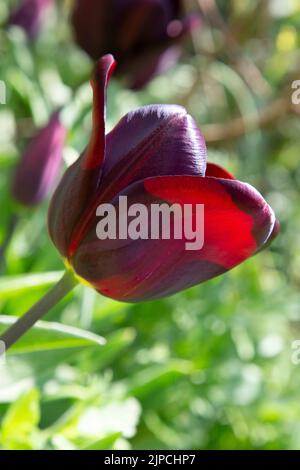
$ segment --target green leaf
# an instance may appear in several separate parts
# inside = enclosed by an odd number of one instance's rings
[[[134,375],[129,381],[128,388],[130,393],[136,397],[145,399],[153,394],[158,390],[160,390],[174,383],[179,379],[192,373],[193,369],[192,363],[190,361],[180,360],[173,360],[166,365],[152,366],[141,371]]]
[[[26,291],[36,289],[36,290],[47,287],[54,284],[60,280],[63,274],[63,271],[55,271],[51,272],[30,274],[26,274],[15,276],[8,276],[0,278],[0,298],[17,297],[15,296],[22,295]]]
[[[3,447],[10,450],[14,449],[19,450],[25,450],[33,448],[32,442],[33,432],[38,424],[40,419],[39,396],[38,390],[34,388],[10,405],[2,421],[1,434],[0,434]]]
[[[18,354],[50,350],[64,349],[93,346],[102,346],[107,342],[104,338],[96,334],[73,327],[54,322],[40,321],[13,346],[9,352],[13,354]],[[0,333],[4,331],[18,319],[16,317],[0,315]]]

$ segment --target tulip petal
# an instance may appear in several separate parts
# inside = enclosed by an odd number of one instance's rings
[[[115,56],[118,62],[117,74],[127,79],[128,85],[133,88],[140,88],[157,74],[165,71],[177,61],[181,51],[180,43],[186,34],[200,24],[199,15],[194,13],[182,19],[184,11],[182,0],[76,0],[71,19],[75,38],[77,43],[92,59],[96,60],[101,56],[109,52]]]
[[[12,186],[12,193],[14,197],[20,204],[30,207],[39,204],[55,187],[62,161],[62,154],[63,146],[66,134],[66,130],[60,121],[59,112],[55,112],[52,116],[47,125],[37,133],[25,151],[16,168]]]
[[[69,248],[69,255],[73,254],[89,229],[94,217],[97,206],[102,202],[109,202],[121,191],[133,183],[152,176],[176,175],[204,175],[206,167],[206,148],[204,139],[194,120],[187,113],[183,107],[175,105],[156,105],[143,107],[126,115],[112,131],[106,136],[106,157],[97,196],[93,199],[93,203],[86,207],[77,223]]]
[[[257,253],[265,249],[270,246],[272,242],[276,239],[280,232],[281,226],[279,221],[275,219],[275,223],[272,231],[270,234],[270,235],[263,245],[260,247],[259,248],[256,253]]]
[[[95,60],[102,55],[109,52],[116,56],[121,66],[128,64],[133,56],[140,51],[165,39],[167,26],[170,21],[179,15],[179,1],[152,0],[77,0],[72,15],[71,19],[76,40],[79,46]]]
[[[125,0],[127,1],[118,2],[119,10],[118,14],[122,17],[116,45],[119,51],[124,53],[140,49],[143,47],[146,48],[151,44],[154,46],[165,39],[168,24],[173,18],[177,16],[177,11],[172,2],[164,0]]]
[[[181,20],[174,18],[162,28],[161,20],[157,22],[161,29],[160,38],[149,39],[150,47],[146,44],[141,52],[136,51],[132,56],[129,63],[121,64],[120,71],[128,72],[128,79],[127,81],[128,87],[134,90],[140,90],[152,79],[167,72],[177,64],[182,54],[182,47],[181,43],[185,36],[198,27],[199,27],[202,21],[198,14],[193,14]],[[151,22],[151,27],[153,31],[153,22]],[[145,36],[145,30],[142,35]]]
[[[34,40],[38,35],[41,29],[43,21],[43,17],[48,9],[54,2],[54,0],[22,0],[20,4],[11,14],[7,23],[11,26],[17,26],[21,28],[25,31],[27,35],[30,40]]]
[[[109,54],[104,56],[97,62],[93,78],[92,78],[91,83],[93,90],[93,126],[91,138],[89,145],[85,152],[85,155],[82,161],[83,168],[89,170],[101,167],[105,157],[105,128],[106,106],[106,96],[108,83],[115,67],[116,63],[112,55]]]
[[[209,177],[213,177],[227,179],[231,179],[235,180],[235,177],[230,173],[222,167],[216,164],[207,162],[207,166],[205,176]]]
[[[101,186],[101,192],[110,192],[105,196],[108,200],[123,189],[136,181],[155,176],[176,175],[189,175],[204,176],[206,169],[206,147],[204,139],[194,120],[183,107],[175,105],[154,105],[145,106],[127,114],[107,136],[106,141],[106,146],[108,158],[104,165]]]
[[[105,122],[106,92],[109,80],[116,64],[112,55],[106,55],[99,60],[96,66],[93,78],[91,82],[93,89],[93,125],[92,134],[89,146],[81,156],[65,173],[52,199],[49,210],[48,221],[48,225],[50,236],[62,255],[67,256],[72,235],[77,222],[80,218],[93,199],[101,181],[102,167],[105,157]]]
[[[81,169],[81,163],[84,155],[66,170],[51,200],[48,213],[48,228],[49,234],[53,242],[63,257],[67,256],[69,246],[74,227],[78,219],[86,206],[89,202],[91,197],[90,186],[95,187],[98,180],[98,173]]]
[[[97,221],[95,217],[88,234],[81,242],[76,252],[70,261],[77,274],[87,280],[102,294],[118,300],[132,302],[156,299],[172,294],[212,278],[232,268],[254,254],[266,241],[272,232],[275,222],[274,213],[258,192],[251,186],[236,180],[189,176],[152,177],[132,185],[121,193],[128,197],[128,205],[139,203],[149,208],[153,204],[167,203],[171,205],[177,203],[183,208],[185,204],[204,204],[204,247],[196,251],[187,251],[186,246],[187,239],[152,240],[110,240],[100,241],[96,235]],[[118,209],[118,196],[113,202]]]

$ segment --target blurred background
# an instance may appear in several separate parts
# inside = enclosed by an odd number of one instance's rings
[[[109,129],[128,111],[145,104],[172,103],[184,105],[196,120],[207,141],[209,161],[221,164],[241,180],[253,184],[273,207],[281,223],[281,234],[270,248],[219,278],[164,300],[136,305],[127,305],[103,298],[84,286],[79,287],[45,317],[43,327],[35,328],[20,341],[0,366],[0,449],[299,449],[300,435],[300,342],[300,284],[300,104],[292,104],[292,82],[300,79],[300,0],[193,0],[185,2],[185,9],[201,15],[201,23],[184,38],[181,57],[170,71],[157,76],[138,91],[129,90],[123,78],[114,78],[109,88],[107,117]],[[39,127],[44,126],[55,109],[63,107],[62,118],[68,131],[63,153],[65,167],[75,161],[88,142],[90,130],[91,92],[88,81],[94,61],[75,43],[70,22],[71,0],[53,2],[46,12],[38,37],[32,40],[23,28],[7,24],[11,14],[21,3],[14,0],[0,0],[0,79],[5,85],[7,102],[0,105],[0,242],[4,243],[12,213],[19,213],[6,253],[6,265],[0,278],[0,331],[6,327],[10,315],[21,315],[60,278],[63,267],[61,259],[49,240],[46,227],[48,200],[33,209],[18,206],[11,196],[11,177],[24,149]],[[107,339],[103,347],[79,333],[84,329]]]

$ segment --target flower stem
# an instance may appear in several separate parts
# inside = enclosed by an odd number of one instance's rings
[[[54,306],[70,292],[74,289],[78,282],[71,271],[66,271],[61,280],[40,300],[21,317],[0,337],[0,341],[3,341],[5,346],[5,350],[7,350],[40,319]]]

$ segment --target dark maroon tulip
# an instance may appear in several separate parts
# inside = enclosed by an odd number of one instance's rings
[[[58,111],[52,115],[48,124],[42,129],[37,134],[26,149],[17,166],[13,181],[12,189],[12,193],[16,201],[25,206],[34,206],[40,203],[55,187],[62,161],[62,154],[64,142],[66,134],[66,130],[61,122]]]
[[[39,33],[42,27],[43,19],[45,15],[47,9],[53,4],[55,0],[21,0],[20,4],[16,10],[12,13],[9,19],[9,25],[14,25],[23,28],[27,35],[30,40],[35,39]]]
[[[207,164],[205,141],[195,122],[182,107],[174,105],[158,105],[142,107],[124,116],[112,131],[105,136],[105,97],[107,84],[115,65],[113,57],[108,54],[98,62],[93,80],[94,100],[93,130],[90,143],[79,159],[66,172],[52,199],[49,214],[49,229],[51,238],[69,266],[82,278],[102,294],[117,300],[134,302],[154,299],[169,295],[212,278],[232,268],[254,254],[265,245],[274,232],[275,214],[262,197],[252,186],[236,180],[231,174],[214,164]],[[126,240],[117,239],[100,241],[95,233],[97,224],[96,209],[102,203],[112,203],[117,209],[120,195],[128,197],[128,206],[134,203],[142,203],[148,208],[152,203],[205,204],[204,247],[197,251],[186,251],[185,240],[168,239]]]
[[[199,18],[196,14],[183,18],[183,0],[76,0],[75,6],[72,16],[72,23],[76,40],[78,44],[92,59],[96,60],[104,54],[112,53],[118,62],[118,73],[127,76],[130,88],[140,88],[152,78],[157,75],[166,71],[176,63],[181,53],[181,40],[193,27],[199,24]]]

